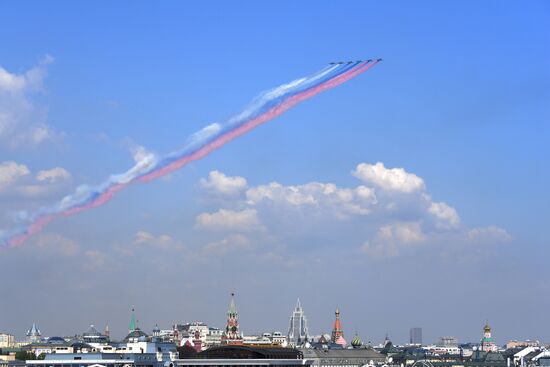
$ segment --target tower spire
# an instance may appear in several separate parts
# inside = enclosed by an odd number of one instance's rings
[[[137,329],[137,325],[135,315],[135,311],[133,307],[132,310],[131,319],[129,327],[129,332],[131,332]]]
[[[338,307],[337,307],[335,311],[335,320],[331,338],[332,342],[344,345],[346,344],[344,337],[340,319],[340,311]]]
[[[227,313],[227,322],[226,326],[225,331],[222,337],[222,344],[229,344],[238,345],[242,344],[242,337],[239,331],[238,315],[235,302],[235,294],[231,292],[231,296],[229,306]]]
[[[233,293],[231,293],[231,297],[228,311],[228,315],[233,314],[237,315],[235,300],[234,298],[235,294]]]

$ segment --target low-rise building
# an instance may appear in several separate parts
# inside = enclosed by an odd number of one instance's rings
[[[511,349],[523,347],[523,348],[528,347],[540,347],[541,343],[538,341],[529,340],[521,341],[515,340],[511,340],[506,343],[506,349]]]
[[[360,367],[365,365],[382,364],[386,362],[386,356],[378,352],[371,348],[359,348],[355,349],[301,349],[304,359],[313,360],[313,367]]]
[[[192,358],[178,359],[169,364],[168,367],[273,367],[297,367],[302,366],[311,367],[313,361],[308,359],[303,358],[303,353],[298,350],[290,348],[274,347],[269,348],[245,346],[241,345],[223,345],[225,346],[214,347],[206,350],[194,355]]]
[[[0,367],[25,367],[25,361],[15,360],[17,359],[1,359],[0,357]]]
[[[73,354],[47,354],[44,360],[26,360],[26,367],[162,367],[164,363],[158,362],[155,353],[126,353],[118,354],[96,353],[77,353]]]
[[[15,344],[15,338],[13,335],[5,333],[0,333],[0,348],[6,348],[13,347]]]

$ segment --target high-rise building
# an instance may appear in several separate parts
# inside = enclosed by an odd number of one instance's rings
[[[410,329],[410,336],[409,343],[412,345],[422,345],[422,328],[418,327],[414,327]]]
[[[224,334],[222,336],[222,344],[240,345],[243,343],[242,336],[239,330],[238,315],[237,311],[234,297],[234,293],[231,293],[231,297],[229,307],[227,314],[227,322]]]
[[[347,343],[344,338],[344,334],[342,328],[340,318],[340,311],[338,307],[337,307],[335,311],[335,321],[333,329],[331,336],[331,341],[334,343],[339,344],[343,346],[345,346]]]
[[[307,320],[299,299],[298,298],[296,306],[294,310],[290,319],[290,325],[288,333],[288,340],[289,344],[293,346],[297,346],[301,345],[306,342],[309,338],[309,333],[307,324]]]

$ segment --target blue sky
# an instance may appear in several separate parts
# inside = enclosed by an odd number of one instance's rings
[[[348,3],[318,2],[3,2],[0,9],[0,70],[13,78],[35,69],[38,79],[15,93],[6,83],[0,93],[0,115],[11,116],[0,129],[0,223],[5,230],[14,226],[13,213],[50,204],[83,184],[99,183],[110,174],[124,171],[133,164],[131,150],[140,147],[162,154],[182,146],[190,134],[236,113],[260,92],[318,70],[331,61],[383,57],[384,62],[347,84],[318,96],[165,179],[129,188],[104,207],[57,221],[20,248],[0,252],[0,265],[11,271],[15,280],[0,301],[0,310],[15,316],[0,319],[0,328],[20,334],[35,320],[45,332],[69,335],[91,324],[109,323],[116,334],[123,335],[129,308],[136,306],[145,327],[201,319],[222,327],[228,292],[236,291],[244,330],[250,332],[278,329],[284,331],[295,299],[300,296],[316,333],[330,330],[334,308],[339,304],[348,336],[356,330],[366,339],[380,341],[387,332],[398,342],[406,341],[409,326],[423,326],[428,339],[449,334],[476,341],[487,318],[493,325],[499,343],[511,338],[537,338],[550,341],[542,312],[550,306],[546,261],[549,254],[548,215],[550,88],[550,6],[544,2],[484,1]],[[315,191],[311,183],[334,184],[337,188],[355,190],[360,184],[374,190],[377,199],[367,214],[352,213],[340,201]],[[388,172],[423,181],[408,192],[393,189],[380,177]],[[291,191],[317,199],[316,207],[288,204]],[[281,184],[271,199],[250,199],[272,181]],[[446,203],[447,222],[433,222],[433,203]],[[209,228],[200,219],[222,219],[223,227]],[[44,300],[41,308],[28,302],[29,292]],[[79,312],[60,315],[60,302]],[[259,299],[269,305],[260,311],[256,306]],[[358,164],[366,163],[364,175],[358,170]],[[441,288],[451,293],[441,298]],[[33,134],[39,126],[44,135]]]

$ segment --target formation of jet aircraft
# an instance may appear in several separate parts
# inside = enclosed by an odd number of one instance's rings
[[[331,65],[340,64],[351,64],[355,62],[353,61],[340,61],[336,62],[332,62],[328,63]],[[378,62],[382,61],[382,59],[380,58],[375,60]],[[367,62],[371,62],[374,60],[372,59],[368,59]],[[354,61],[357,62],[361,62],[365,60],[357,60],[359,61]]]

